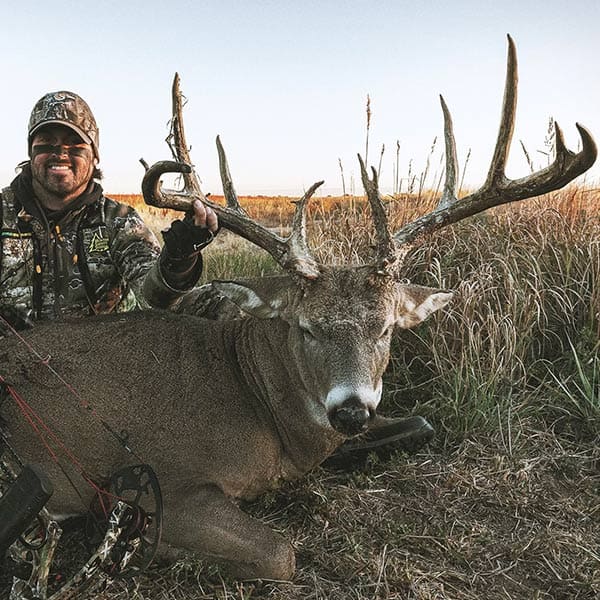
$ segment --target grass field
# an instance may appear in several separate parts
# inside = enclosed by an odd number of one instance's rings
[[[193,599],[396,599],[401,600],[599,599],[600,591],[600,190],[572,187],[553,194],[495,210],[435,233],[408,253],[404,275],[413,282],[456,290],[452,305],[416,329],[400,332],[394,341],[381,410],[387,416],[422,414],[437,428],[431,445],[414,456],[392,451],[358,458],[353,471],[321,467],[299,482],[291,483],[245,507],[291,538],[298,556],[298,572],[293,582],[234,582],[211,566],[192,558],[169,565],[155,565],[146,575],[133,583],[115,582],[95,598],[166,600]],[[318,259],[329,263],[365,261],[372,238],[369,212],[361,198],[314,199],[309,218],[309,236]],[[206,252],[206,279],[265,274],[277,270],[270,258],[223,232]],[[285,230],[292,208],[288,198],[241,198],[251,215],[269,226]],[[391,220],[396,226],[429,209],[432,198],[403,197],[388,201]],[[139,197],[129,197],[158,233],[175,215],[142,207]]]

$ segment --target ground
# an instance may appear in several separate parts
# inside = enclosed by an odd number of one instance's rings
[[[129,598],[167,600],[216,598],[315,599],[490,600],[531,598],[596,600],[600,593],[600,450],[593,440],[576,440],[572,435],[525,427],[520,431],[491,437],[470,436],[452,448],[446,439],[437,439],[430,448],[417,454],[394,453],[381,457],[371,454],[348,471],[322,467],[300,480],[245,507],[292,539],[298,558],[298,573],[292,582],[234,582],[209,565],[190,557],[172,565],[158,564],[134,583],[117,582],[91,597],[106,599]],[[0,597],[8,597],[8,583],[5,577]]]
[[[424,414],[438,431],[431,445],[417,454],[370,455],[345,472],[322,466],[302,479],[243,507],[288,537],[296,548],[298,569],[292,582],[235,582],[211,565],[192,557],[170,564],[157,564],[133,582],[115,581],[93,598],[105,600],[199,600],[203,599],[316,600],[598,600],[600,593],[600,330],[598,319],[600,268],[598,192],[576,189],[540,200],[532,212],[522,211],[453,226],[414,251],[407,263],[407,277],[416,283],[458,291],[450,311],[439,314],[395,345],[382,409],[387,416]],[[207,278],[233,278],[237,272],[253,277],[269,271],[269,265],[255,254],[244,254],[235,243],[236,252],[220,251],[213,257],[207,252]],[[342,229],[339,213],[319,213],[320,226],[327,235],[339,234],[338,244],[318,243],[323,252],[333,247],[340,256],[353,255],[367,227],[356,210],[357,223]],[[5,568],[0,574],[0,599],[7,598],[10,584]],[[69,568],[68,553],[55,565],[59,575]],[[335,257],[319,256],[325,263],[336,264]]]

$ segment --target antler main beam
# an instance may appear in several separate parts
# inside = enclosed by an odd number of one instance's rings
[[[476,214],[492,207],[544,194],[561,188],[591,167],[597,158],[597,147],[590,133],[580,124],[576,124],[582,143],[582,150],[576,154],[566,148],[562,132],[555,122],[556,157],[552,164],[537,172],[516,180],[507,179],[505,169],[513,133],[517,99],[517,64],[516,49],[512,38],[508,36],[507,72],[500,126],[494,153],[486,181],[480,189],[458,201],[456,195],[456,182],[457,166],[455,144],[451,118],[444,99],[440,97],[444,116],[446,151],[446,180],[441,200],[434,211],[406,225],[396,232],[393,237],[397,245],[408,244],[425,234]]]
[[[294,271],[308,279],[315,279],[319,273],[318,265],[307,251],[304,235],[305,216],[298,213],[305,213],[307,202],[323,181],[313,184],[297,204],[293,224],[300,223],[302,228],[292,228],[292,232],[288,238],[282,238],[248,217],[241,208],[225,207],[215,203],[193,192],[163,189],[160,178],[167,173],[191,173],[193,169],[190,165],[173,161],[162,161],[155,164],[147,170],[142,182],[142,192],[146,203],[157,208],[166,208],[185,212],[191,210],[194,200],[199,199],[214,210],[218,217],[220,225],[265,250],[285,269]]]

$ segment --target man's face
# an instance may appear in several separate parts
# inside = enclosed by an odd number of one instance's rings
[[[39,186],[39,191],[49,194],[65,202],[72,200],[84,192],[92,176],[95,165],[93,151],[91,145],[85,143],[75,131],[63,125],[49,125],[39,130],[32,139],[31,162],[34,189]]]

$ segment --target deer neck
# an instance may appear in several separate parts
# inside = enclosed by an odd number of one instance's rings
[[[300,476],[318,464],[340,444],[343,438],[329,425],[325,408],[319,403],[317,394],[303,376],[289,348],[289,325],[279,318],[264,320],[249,318],[238,322],[232,341],[233,359],[238,363],[240,375],[246,388],[271,421],[281,442],[284,477]]]

